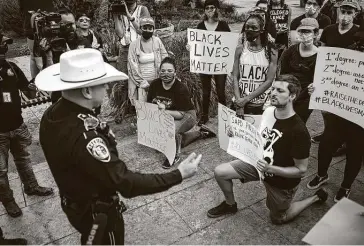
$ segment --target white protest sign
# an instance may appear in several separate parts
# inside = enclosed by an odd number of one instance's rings
[[[309,108],[322,110],[330,112],[359,125],[364,128],[364,53],[347,49],[327,47],[320,47],[317,58],[314,79],[314,85],[315,89],[311,97]]]
[[[259,159],[263,159],[263,150],[264,144],[263,139],[258,129],[248,122],[237,117],[232,115],[230,118],[231,119],[231,123],[232,130],[234,134],[234,137],[230,138],[228,148],[226,152],[237,158],[255,167]]]
[[[229,137],[227,134],[227,129],[229,125],[229,119],[230,115],[236,115],[235,111],[219,103],[218,106],[218,136],[220,148],[226,151],[227,151],[228,146],[229,142]],[[262,115],[253,115],[245,114],[243,118],[255,127],[255,128],[259,129],[261,121]]]
[[[160,110],[156,104],[152,104],[139,101],[135,101],[135,106],[137,113],[138,143],[152,148],[157,150],[161,152],[166,156],[170,163],[173,163],[176,153],[175,131],[175,127],[174,118],[163,110]]]
[[[188,44],[190,45],[190,72],[194,73],[213,74],[230,74],[232,71],[234,62],[235,50],[238,44],[239,37],[239,33],[209,31],[194,29],[187,29]]]

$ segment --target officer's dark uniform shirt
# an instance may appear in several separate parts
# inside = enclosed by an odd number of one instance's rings
[[[0,116],[2,120],[0,120],[0,131],[1,133],[12,131],[20,127],[23,122],[22,114],[21,109],[21,99],[19,94],[19,90],[24,91],[29,91],[30,89],[28,88],[29,82],[24,74],[18,66],[11,62],[5,62],[3,66],[0,66]]]
[[[163,191],[181,182],[182,178],[180,171],[176,170],[165,174],[140,174],[129,171],[125,163],[118,158],[115,139],[109,134],[103,133],[101,131],[91,129],[87,131],[85,126],[94,124],[86,123],[93,117],[87,117],[88,121],[82,120],[86,116],[94,116],[93,112],[63,98],[61,98],[58,102],[49,107],[44,114],[40,124],[40,142],[51,171],[59,189],[61,197],[64,195],[73,201],[82,203],[92,200],[95,194],[101,197],[107,197],[119,191],[122,196],[129,198]]]

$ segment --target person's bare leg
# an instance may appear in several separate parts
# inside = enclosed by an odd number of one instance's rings
[[[215,178],[223,193],[225,197],[226,202],[229,206],[235,204],[235,200],[233,190],[233,186],[232,179],[238,179],[242,178],[240,176],[231,165],[230,163],[225,163],[216,167],[214,172],[215,176]]]
[[[286,215],[285,222],[287,222],[295,218],[296,217],[303,211],[314,203],[319,201],[321,199],[316,195],[315,195],[301,201],[293,202],[290,206],[288,210],[286,211]]]

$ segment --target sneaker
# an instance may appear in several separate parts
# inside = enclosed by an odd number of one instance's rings
[[[313,190],[313,189],[317,189],[318,188],[329,180],[329,178],[327,174],[325,177],[321,177],[317,175],[316,175],[314,179],[310,181],[307,185],[307,188]]]
[[[336,152],[333,153],[333,157],[336,157],[341,156],[345,154],[346,154],[346,149],[347,151],[346,144],[344,144],[338,148]]]
[[[0,238],[0,245],[27,245],[27,240],[22,238],[18,238],[10,239]]]
[[[177,164],[180,160],[180,156],[176,156],[171,166],[171,164],[170,164],[168,159],[166,159],[162,165],[163,168],[166,169],[170,169],[173,165]]]
[[[236,203],[233,205],[228,205],[225,200],[224,202],[223,202],[219,205],[218,206],[211,209],[207,212],[207,216],[211,218],[216,218],[225,215],[229,214],[233,214],[237,212],[237,203]]]
[[[15,201],[12,201],[8,202],[4,204],[3,204],[9,216],[14,217],[12,218],[18,217],[22,215],[22,211],[21,210]]]
[[[321,135],[318,135],[314,137],[311,138],[311,140],[312,142],[317,144],[320,143],[320,142],[322,138],[323,134],[319,134]]]
[[[26,189],[24,190],[25,194],[29,195],[29,196],[33,195],[40,196],[48,196],[54,194],[54,192],[52,188],[43,187],[39,186],[36,187],[31,189],[26,190],[28,189]]]
[[[334,201],[337,202],[341,200],[341,199],[345,197],[348,198],[350,194],[351,190],[350,189],[346,189],[341,187],[334,198]]]
[[[207,123],[208,121],[208,116],[204,115],[202,115],[198,123],[198,126],[202,126],[202,125]]]
[[[318,204],[319,203],[323,203],[327,200],[328,196],[328,192],[324,189],[322,188],[318,190],[315,192],[315,196],[316,194],[319,198]]]
[[[206,126],[204,125],[203,124],[200,128],[201,138],[204,139],[214,137],[216,137],[216,134],[210,129]]]

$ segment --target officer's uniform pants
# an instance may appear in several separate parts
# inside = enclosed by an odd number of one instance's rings
[[[21,180],[26,190],[31,189],[39,185],[38,184],[30,163],[31,163],[29,156],[30,156],[29,152],[26,149],[32,142],[30,133],[26,125],[23,123],[19,128],[9,132],[4,133],[0,133],[0,202],[6,203],[13,200],[13,193],[9,186],[9,182],[7,174],[8,170],[8,165],[9,149],[13,156],[15,164],[19,174]]]
[[[330,164],[332,160],[333,153],[345,142],[347,145],[346,162],[344,174],[344,179],[341,185],[344,188],[349,189],[359,172],[363,158],[364,129],[360,126],[347,120],[333,114],[328,114],[326,117],[327,121],[326,121],[324,133],[319,145],[318,156],[318,175],[322,177],[326,176]]]

